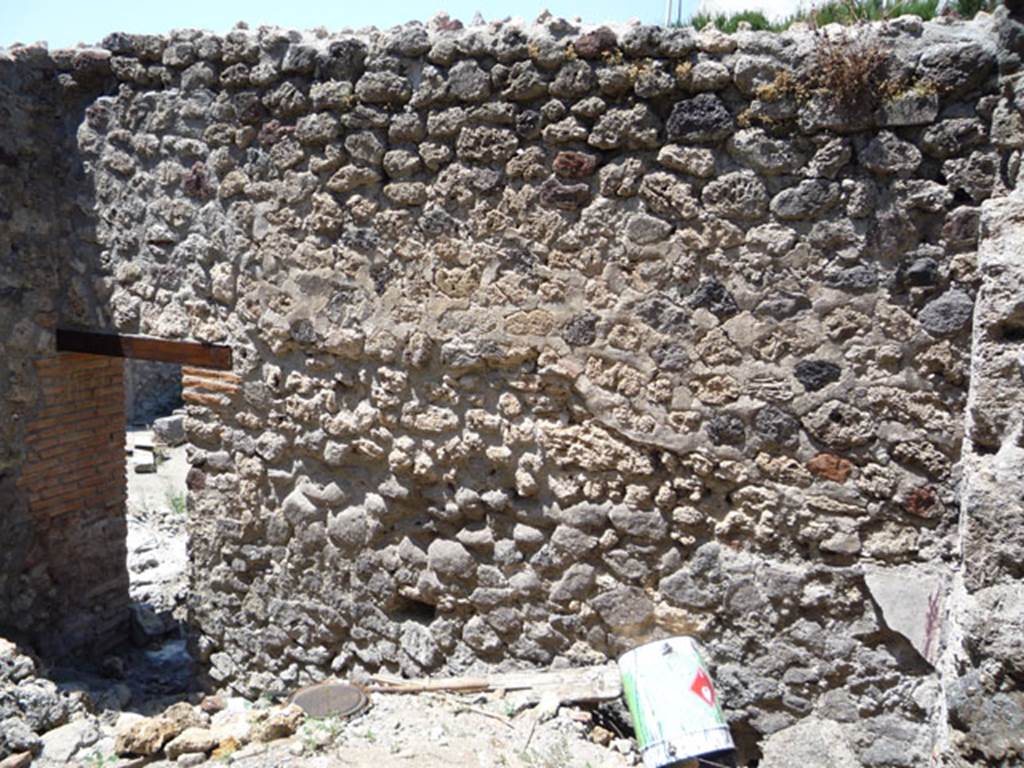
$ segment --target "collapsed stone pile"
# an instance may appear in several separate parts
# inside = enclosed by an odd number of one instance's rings
[[[218,697],[209,697],[198,707],[185,702],[175,704],[157,717],[122,715],[117,724],[113,752],[122,757],[154,757],[160,755],[180,765],[187,765],[204,762],[207,756],[226,757],[252,742],[265,743],[293,736],[303,719],[303,712],[297,707],[251,709],[248,702],[235,701],[236,707],[227,710],[225,701]]]
[[[1024,135],[1020,107],[1022,25],[1004,9],[965,25],[904,18],[847,31],[725,34],[687,29],[583,27],[547,16],[534,26],[433,24],[338,34],[236,29],[224,37],[187,29],[167,37],[115,34],[90,50],[14,49],[0,66],[10,92],[46,91],[69,162],[54,173],[68,187],[65,280],[55,287],[17,261],[5,300],[24,326],[3,348],[14,369],[46,346],[54,320],[39,308],[59,305],[60,322],[231,344],[235,370],[187,385],[193,627],[210,683],[251,695],[381,667],[411,675],[486,665],[577,663],[616,654],[644,639],[683,633],[701,636],[711,651],[730,720],[748,758],[761,740],[815,716],[867,765],[918,765],[947,742],[948,686],[981,660],[953,663],[962,585],[958,486],[969,392],[972,362],[1004,336],[976,328],[978,224],[984,206],[1017,186]],[[836,46],[866,69],[859,94],[830,90],[823,46]],[[973,555],[1020,581],[1007,553],[1017,543],[975,537]],[[956,749],[1001,758],[1020,751],[1011,738],[967,737]],[[1005,434],[975,433],[967,450],[998,451]],[[1006,366],[989,367],[990,403],[1006,385]],[[27,254],[50,223],[11,236]],[[0,164],[0,183],[27,172]],[[42,153],[36,138],[20,132],[18,144]],[[31,393],[31,373],[10,379]]]
[[[13,753],[37,752],[41,747],[40,734],[64,724],[75,707],[68,697],[60,693],[54,683],[39,674],[36,663],[32,657],[20,651],[15,644],[0,638],[0,760]]]
[[[159,715],[148,717],[130,712],[96,712],[88,700],[78,699],[73,707],[49,680],[21,678],[13,688],[5,680],[0,696],[17,700],[18,713],[1,719],[0,764],[5,768],[21,768],[30,764],[46,768],[68,765],[105,764],[116,762],[122,768],[161,759],[186,765],[204,762],[209,756],[225,758],[250,745],[261,745],[294,736],[303,720],[303,712],[296,707],[265,705],[257,707],[241,699],[205,698],[199,707],[184,701],[170,706]],[[15,658],[20,668],[28,657]],[[8,707],[8,703],[0,698],[1,706]]]

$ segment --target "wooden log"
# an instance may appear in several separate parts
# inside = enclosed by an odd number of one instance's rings
[[[379,693],[400,693],[441,692],[464,693],[494,691],[526,691],[530,694],[529,698],[538,700],[546,694],[550,694],[563,704],[598,702],[618,699],[622,694],[621,679],[617,664],[611,663],[603,666],[534,672],[526,672],[499,674],[483,677],[467,677],[407,679],[384,675],[378,675],[370,678],[378,684],[367,689]]]
[[[175,341],[137,335],[106,333],[66,329],[58,329],[56,333],[57,351],[168,362],[221,370],[230,370],[232,366],[232,352],[229,346],[185,341]]]

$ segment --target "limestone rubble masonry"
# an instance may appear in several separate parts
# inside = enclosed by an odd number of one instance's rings
[[[116,517],[68,542],[17,483],[32,472],[25,435],[47,401],[32,361],[51,356],[57,324],[231,344],[236,379],[199,379],[186,390],[194,643],[209,683],[257,698],[320,680],[384,669],[412,676],[502,666],[590,663],[661,635],[696,634],[709,650],[721,699],[746,759],[764,738],[793,755],[815,751],[806,723],[828,723],[848,763],[922,765],[935,748],[969,755],[991,741],[1000,759],[1018,759],[1023,748],[998,729],[1024,712],[1020,699],[1001,692],[990,713],[970,677],[982,663],[993,691],[1021,674],[1002,636],[960,616],[1021,588],[1019,541],[994,525],[1013,503],[972,477],[1020,420],[1019,402],[1005,396],[1020,335],[1019,307],[979,316],[978,219],[1018,183],[1020,24],[1003,9],[966,24],[902,18],[857,28],[891,56],[888,98],[848,114],[831,94],[796,88],[817,65],[814,34],[584,26],[546,16],[533,26],[424,24],[355,33],[236,29],[224,36],[184,29],[165,37],[113,33],[99,47],[50,52],[32,45],[0,52],[0,532],[0,623],[39,638],[72,596],[89,614],[102,603],[58,578],[72,546],[85,579],[118,533]],[[948,600],[936,668],[915,649],[923,627],[912,609],[891,628],[864,581],[868,568],[927,574],[976,601]],[[959,580],[961,483],[975,483],[963,511],[985,526],[982,536],[966,520],[971,557],[996,569]],[[963,639],[970,664],[948,661]]]

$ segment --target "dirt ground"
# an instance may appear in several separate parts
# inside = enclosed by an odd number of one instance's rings
[[[640,763],[632,741],[596,724],[605,721],[602,713],[574,707],[561,708],[552,718],[540,722],[537,709],[527,709],[516,715],[503,714],[509,705],[498,698],[427,693],[423,694],[373,694],[370,709],[351,719],[307,718],[293,736],[269,743],[250,743],[233,752],[183,755],[175,762],[159,758],[117,758],[114,753],[114,737],[118,715],[111,712],[81,729],[81,747],[70,751],[66,766],[124,768],[196,765],[205,762],[236,765],[242,768],[324,768],[336,766],[367,768],[410,765],[419,768],[624,768]],[[240,714],[254,705],[232,698],[228,706]],[[44,757],[41,768],[57,765]]]
[[[175,611],[183,607],[187,589],[186,578],[188,561],[186,545],[186,490],[185,477],[189,468],[186,456],[186,446],[168,447],[154,446],[153,432],[143,429],[132,429],[126,435],[127,445],[131,452],[127,460],[127,511],[128,533],[127,541],[131,596],[134,601],[148,605],[156,612]],[[153,466],[155,471],[142,473],[135,471],[138,465]]]
[[[293,738],[266,745],[251,745],[230,756],[231,763],[245,768],[347,766],[366,768],[409,765],[419,768],[451,768],[455,766],[490,768],[621,768],[635,764],[636,757],[631,740],[619,738],[606,729],[595,729],[589,711],[566,707],[550,720],[538,723],[535,710],[528,709],[513,717],[503,714],[507,705],[499,699],[435,694],[375,694],[370,709],[352,720],[308,719]],[[591,742],[591,735],[610,739],[607,747]]]

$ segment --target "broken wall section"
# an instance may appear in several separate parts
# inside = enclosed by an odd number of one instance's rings
[[[52,353],[52,331],[56,324],[60,292],[59,259],[55,249],[62,235],[53,213],[58,210],[55,146],[58,103],[54,64],[45,48],[20,50],[19,55],[0,55],[0,247],[0,377],[0,541],[0,624],[6,631],[18,630],[28,634],[44,626],[52,615],[46,603],[49,585],[34,576],[27,558],[41,529],[32,519],[26,496],[16,485],[26,457],[26,425],[40,405],[41,393],[33,361]]]
[[[104,303],[96,298],[94,278],[98,273],[97,227],[92,187],[88,184],[75,138],[85,105],[105,91],[104,60],[80,51],[57,57],[40,45],[0,51],[0,542],[0,627],[5,636],[34,641],[38,649],[67,650],[80,641],[87,648],[117,623],[115,615],[126,607],[114,571],[124,568],[124,542],[110,506],[123,491],[124,458],[101,428],[77,450],[63,449],[44,457],[39,454],[40,441],[70,433],[99,408],[114,428],[123,429],[121,375],[103,362],[96,371],[110,391],[95,402],[89,397],[89,375],[76,373],[78,362],[56,356],[55,329],[60,324],[105,327]],[[65,494],[85,477],[76,473],[98,448],[109,458],[109,489],[80,492],[75,510],[55,510],[49,493]],[[62,406],[54,397],[65,373],[70,388],[57,397],[76,407],[64,415],[64,427],[40,422]],[[61,77],[61,66],[75,71],[75,78]],[[33,473],[33,466],[39,459],[46,471]]]
[[[951,745],[970,764],[1011,760],[1024,754],[1024,559],[1024,317],[1024,195],[1018,190],[1013,196],[984,205],[978,259],[980,282],[974,320],[970,397],[968,402],[961,514],[963,568],[952,612],[957,633],[946,660],[946,688],[952,732]]]

